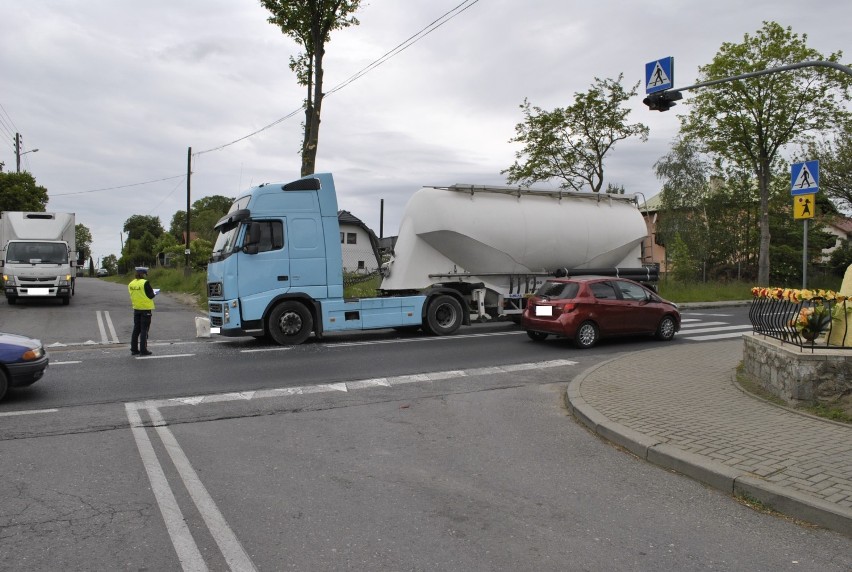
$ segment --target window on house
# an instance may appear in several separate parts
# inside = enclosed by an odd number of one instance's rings
[[[347,233],[347,241],[346,239],[347,244],[356,244],[357,240],[357,236],[356,233]]]
[[[358,263],[358,270],[364,270],[365,268],[365,263],[363,260],[359,260]]]

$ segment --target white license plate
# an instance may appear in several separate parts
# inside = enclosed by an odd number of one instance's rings
[[[553,306],[535,306],[535,312],[536,316],[553,316]]]
[[[213,333],[218,334],[220,333],[220,329],[219,327],[211,326],[210,330],[212,334]]]
[[[50,295],[50,288],[27,288],[27,295],[32,296],[45,296]]]

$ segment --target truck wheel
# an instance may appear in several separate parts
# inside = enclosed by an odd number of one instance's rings
[[[6,393],[8,388],[8,380],[5,371],[0,367],[0,400],[2,400]]]
[[[15,296],[7,296],[7,301],[9,305],[15,305],[17,301],[17,297]]]
[[[69,305],[71,300],[70,295],[70,294],[67,296],[62,298],[62,305]]]
[[[435,335],[449,335],[456,331],[460,326],[462,322],[462,308],[460,303],[454,298],[448,295],[441,295],[432,300],[427,309],[426,318],[423,325],[423,329],[429,333]]]
[[[275,307],[269,315],[267,326],[268,333],[272,340],[280,345],[297,345],[303,343],[310,335],[313,329],[313,318],[307,308],[301,303],[293,301],[286,301]]]

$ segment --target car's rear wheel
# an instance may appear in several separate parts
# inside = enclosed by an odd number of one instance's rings
[[[676,331],[676,324],[674,318],[669,315],[662,317],[655,335],[659,340],[666,341],[672,340]]]
[[[544,341],[548,337],[548,333],[533,331],[528,330],[526,333],[531,340],[536,341]]]
[[[574,342],[577,347],[581,349],[587,349],[592,347],[599,341],[599,331],[597,326],[591,321],[585,321],[577,329],[574,339]]]

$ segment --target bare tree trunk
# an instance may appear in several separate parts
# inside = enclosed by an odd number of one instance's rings
[[[312,98],[313,104],[310,109],[306,109],[306,124],[304,145],[302,155],[302,177],[315,173],[319,134],[320,120],[322,101],[324,95],[322,89],[324,72],[323,68],[324,46],[322,40],[322,33],[319,21],[316,21],[313,31],[315,51],[313,55],[313,94]]]

